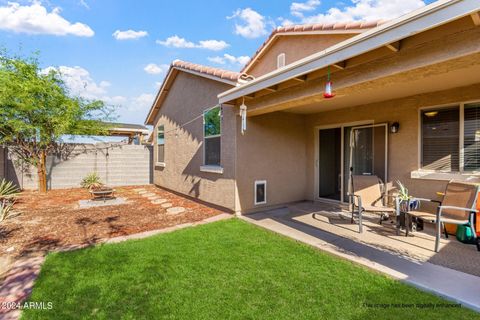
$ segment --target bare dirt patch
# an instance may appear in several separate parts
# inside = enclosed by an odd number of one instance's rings
[[[80,189],[51,190],[45,195],[30,191],[23,192],[15,208],[21,211],[21,215],[3,222],[0,226],[0,249],[1,255],[7,255],[16,258],[31,254],[42,254],[48,251],[65,249],[74,246],[89,245],[102,242],[112,237],[123,236],[173,226],[179,224],[198,221],[222,213],[220,211],[150,185],[146,186],[115,188],[117,197],[125,198],[128,203],[121,205],[98,207],[79,209],[78,200],[90,199],[90,195],[86,190]],[[176,215],[167,214],[166,209],[138,193],[139,187],[157,195],[161,199],[165,199],[175,207],[184,207],[186,212]]]

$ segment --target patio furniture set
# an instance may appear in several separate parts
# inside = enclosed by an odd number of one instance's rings
[[[444,193],[439,193],[443,197],[441,201],[410,196],[408,200],[402,200],[398,197],[388,195],[384,183],[376,175],[351,175],[351,190],[350,197],[352,217],[352,224],[356,216],[359,226],[359,232],[363,233],[362,216],[365,212],[381,214],[380,223],[391,214],[395,215],[397,236],[404,227],[406,237],[413,230],[418,222],[435,223],[435,252],[439,251],[440,238],[443,229],[446,238],[448,238],[446,224],[455,225],[463,232],[467,232],[472,239],[471,243],[476,243],[478,251],[480,251],[480,230],[476,230],[477,214],[476,202],[478,193],[480,190],[478,185],[461,182],[449,181]],[[422,209],[422,203],[428,203],[436,205],[436,212],[432,213]],[[389,196],[393,199],[393,206],[387,206]]]

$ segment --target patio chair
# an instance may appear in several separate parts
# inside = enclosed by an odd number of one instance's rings
[[[363,212],[371,212],[381,214],[380,225],[385,215],[396,212],[394,208],[389,207],[384,204],[387,197],[385,185],[381,179],[374,175],[351,175],[351,183],[352,191],[349,195],[352,208],[352,224],[354,221],[354,215],[358,214],[359,233],[363,233],[362,216]]]
[[[406,212],[407,223],[406,236],[408,236],[410,221],[413,216],[424,220],[424,222],[430,222],[436,224],[435,252],[438,252],[442,227],[445,233],[445,237],[448,238],[444,223],[462,225],[469,223],[473,236],[476,237],[475,226],[474,221],[476,213],[476,201],[479,188],[477,185],[460,182],[456,182],[450,181],[447,185],[442,201],[420,198],[414,198],[422,202],[432,202],[438,204],[437,210],[435,214],[416,210],[412,211]]]

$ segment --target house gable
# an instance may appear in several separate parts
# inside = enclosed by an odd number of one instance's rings
[[[184,73],[192,75],[198,84],[205,82],[215,82],[224,85],[225,90],[226,90],[236,85],[236,82],[240,76],[240,73],[191,63],[178,60],[173,61],[167,74],[158,92],[145,121],[145,125],[153,125],[158,113],[176,80],[179,73]]]
[[[266,74],[277,69],[277,59],[280,54],[285,54],[285,66],[305,57],[323,50],[333,45],[348,39],[357,34],[293,34],[291,35],[284,35],[276,37],[268,47],[256,61],[250,66],[246,70],[247,73],[256,77]]]
[[[289,64],[312,54],[316,53],[365,31],[384,23],[381,19],[377,21],[341,23],[327,23],[295,25],[280,27],[274,30],[257,51],[241,72],[245,73],[258,77],[277,69],[277,57],[283,53],[285,56],[285,65]]]

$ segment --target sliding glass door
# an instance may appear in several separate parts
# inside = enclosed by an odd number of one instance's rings
[[[317,143],[318,149],[316,165],[317,169],[316,177],[317,185],[315,198],[348,202],[348,195],[350,188],[350,178],[351,174],[360,175],[376,175],[383,181],[387,181],[387,168],[388,124],[367,124],[369,125],[350,126],[346,125],[330,128],[318,129],[318,138]]]
[[[351,186],[350,179],[350,175],[376,175],[385,182],[387,180],[388,138],[388,124],[376,124],[374,125],[369,125],[347,128],[345,134],[345,146],[344,179],[345,183],[344,194],[344,201],[348,201],[348,192]]]

